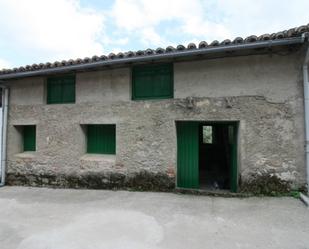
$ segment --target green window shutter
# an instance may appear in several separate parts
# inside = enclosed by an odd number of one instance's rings
[[[67,77],[69,78],[64,78],[62,81],[62,103],[75,103],[75,78],[73,77]]]
[[[87,153],[104,154],[115,154],[116,152],[116,126],[111,124],[106,125],[101,124],[103,125],[88,125],[87,128]]]
[[[47,104],[68,103],[75,103],[75,76],[68,76],[64,77],[57,77],[49,78],[47,82]]]
[[[173,97],[173,86],[172,81],[173,83],[172,72],[172,68],[171,66],[167,66],[165,67],[160,67],[155,70],[154,81],[155,86],[154,87],[154,96],[158,96]]]
[[[61,98],[62,100],[61,93],[61,81],[59,80],[54,79],[52,80],[48,80],[47,91],[47,102],[48,104],[61,103]]]
[[[134,88],[133,89],[134,92],[133,97],[134,95],[136,99],[141,98],[146,98],[144,99],[151,98],[153,94],[153,79],[151,72],[143,71],[145,72],[136,72],[133,79],[134,84]]]
[[[156,99],[173,98],[173,64],[161,64],[159,65],[154,65],[138,66],[133,68],[132,75],[132,100],[152,99]]]
[[[32,125],[28,125],[23,127],[23,151],[35,151],[36,149],[36,126]]]

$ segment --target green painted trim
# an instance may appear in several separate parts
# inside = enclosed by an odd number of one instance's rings
[[[177,145],[177,185],[175,185],[179,188],[194,189],[198,188],[196,184],[192,187],[188,182],[187,186],[186,186],[178,181],[179,177],[178,172],[179,168],[179,160],[181,160],[179,157],[179,124],[182,123],[190,123],[194,124],[194,122],[197,126],[218,125],[229,125],[233,126],[233,142],[231,146],[232,153],[230,172],[230,181],[231,179],[230,187],[230,191],[234,193],[237,193],[238,189],[238,137],[239,121],[201,121],[191,120],[193,121],[187,120],[188,121],[182,120],[176,120]],[[199,144],[199,140],[197,140],[197,144]]]
[[[174,74],[173,65],[174,64],[171,63],[167,64],[162,64],[146,65],[142,65],[136,66],[132,68],[131,81],[131,99],[134,100],[156,100],[174,98]],[[137,96],[136,92],[137,84],[137,77],[141,76],[144,74],[148,75],[147,74],[151,77],[153,77],[157,76],[157,72],[156,71],[160,70],[167,70],[169,74],[169,78],[168,84],[169,90],[169,94],[157,95],[149,94],[149,96]],[[144,85],[143,87],[145,91],[147,90],[147,86]],[[154,83],[154,79],[151,79],[150,82],[152,84]],[[150,72],[153,71],[152,73]]]
[[[23,126],[23,151],[36,151],[36,126],[34,125],[25,125],[27,126]]]
[[[238,123],[236,123],[232,125],[233,127],[233,142],[231,146],[231,156],[232,154],[231,163],[231,187],[230,185],[231,192],[232,192],[236,193],[238,190],[238,142],[238,127],[239,127]]]
[[[114,124],[95,124],[93,125],[87,125],[87,153],[92,154],[116,154],[116,125]]]
[[[46,103],[49,104],[64,104],[75,103],[76,97],[76,79],[75,75],[67,75],[65,76],[49,77],[47,80],[47,99]]]

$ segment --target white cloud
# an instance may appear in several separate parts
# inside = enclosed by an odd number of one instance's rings
[[[122,46],[127,45],[129,41],[129,37],[123,36],[125,37],[117,38],[113,38],[115,37],[104,35],[106,36],[103,36],[101,40],[102,44],[106,45],[119,46],[119,45]]]
[[[155,31],[153,28],[149,27],[147,28],[145,28],[141,29],[141,34],[140,32],[141,38],[141,40],[143,44],[149,47],[154,45],[155,44],[157,46],[165,46],[167,43],[167,41],[161,36],[156,32]]]
[[[266,32],[275,32],[284,29],[305,24],[309,21],[308,17],[309,1],[305,0],[297,0],[292,3],[286,0],[261,0],[257,1],[241,0],[210,0],[206,1],[200,0],[158,0],[154,1],[144,0],[116,0],[112,11],[112,15],[118,28],[131,32],[137,33],[142,39],[151,40],[154,45],[167,40],[162,38],[164,27],[159,25],[167,21],[174,21],[178,23],[178,26],[174,28],[175,32],[180,32],[184,35],[191,36],[192,40],[197,39],[203,39],[210,41],[216,39],[221,40],[238,36],[245,36],[253,34],[262,34]]]
[[[192,17],[186,21],[182,27],[182,30],[186,33],[196,37],[200,37],[204,36],[209,41],[211,41],[217,39],[221,40],[231,36],[231,33],[224,25],[207,21],[204,20],[200,17]]]
[[[129,38],[127,37],[122,38],[113,40],[114,42],[115,43],[119,45],[124,45],[128,44],[129,40]]]
[[[98,13],[90,9],[82,9],[77,0],[55,0],[51,1],[43,0],[29,0],[25,1],[13,0],[0,0],[0,5],[1,13],[0,18],[1,28],[0,35],[9,42],[11,47],[18,47],[19,49],[32,50],[33,53],[44,54],[47,58],[52,60],[73,57],[87,56],[95,54],[99,54],[103,52],[102,44],[97,41],[102,34],[104,27],[104,15]]]
[[[6,68],[10,68],[11,67],[11,63],[6,60],[0,58],[0,70]]]
[[[203,1],[197,0],[168,0],[170,1],[162,0],[158,0],[155,2],[144,0],[116,0],[113,10],[113,16],[118,27],[127,31],[139,33],[142,39],[152,41],[153,44],[161,45],[162,41],[166,41],[166,39],[162,39],[162,34],[155,31],[155,27],[165,21],[174,21],[180,23],[174,30],[176,32],[182,32],[187,35],[198,36],[205,36],[212,40],[216,38],[220,39],[230,35],[229,31],[222,25],[207,19],[205,12],[206,11]],[[162,32],[163,27],[158,27]]]
[[[115,0],[111,5],[98,8],[90,8],[82,7],[79,0],[29,0],[25,1],[15,0],[0,0],[0,57],[9,59],[12,63],[0,61],[0,67],[15,66],[19,65],[21,60],[27,63],[50,61],[89,56],[115,51],[136,50],[148,47],[153,48],[160,46],[164,47],[190,41],[198,41],[205,40],[209,42],[216,39],[221,40],[228,38],[232,39],[237,36],[245,36],[256,34],[270,33],[309,23],[308,13],[309,5],[309,0],[296,0],[292,3],[287,0],[201,0]],[[84,6],[88,3],[84,1]]]
[[[212,0],[225,17],[221,24],[225,26],[229,30],[233,36],[245,36],[255,34],[259,35],[260,34],[276,32],[302,25],[306,25],[309,21],[308,9],[309,9],[309,0],[295,0],[291,2],[290,0],[261,0],[257,1],[239,0]]]

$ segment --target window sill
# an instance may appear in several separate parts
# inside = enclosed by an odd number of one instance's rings
[[[135,101],[161,101],[159,100],[163,101],[162,100],[174,99],[174,97],[172,96],[164,96],[160,97],[132,97],[132,99],[130,100]]]
[[[76,104],[76,102],[60,102],[58,103],[47,103],[45,104],[49,106],[56,105],[63,105],[72,104]]]
[[[31,159],[36,157],[35,152],[36,151],[26,151],[28,152],[24,152],[13,155],[18,158]]]
[[[100,154],[86,154],[80,158],[80,160],[87,161],[101,161],[99,162],[103,161],[111,163],[114,163],[116,160],[116,155]]]

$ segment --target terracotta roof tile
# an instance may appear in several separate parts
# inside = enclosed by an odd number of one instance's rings
[[[175,49],[173,46],[168,46],[165,51],[168,53],[168,52],[172,52],[176,50]]]
[[[200,49],[205,48],[209,45],[208,44],[206,41],[202,41],[198,44],[200,45],[198,46]]]
[[[196,49],[197,48],[195,44],[193,43],[189,43],[187,47],[187,49]]]
[[[121,52],[117,54],[116,57],[119,58],[124,58],[125,54],[124,56],[124,53]]]
[[[152,49],[149,48],[145,50],[145,54],[147,55],[151,55],[155,53],[154,52]]]
[[[219,46],[220,44],[218,40],[215,40],[211,42],[209,46]]]
[[[108,59],[107,56],[103,55],[101,55],[100,57],[100,61],[101,59],[103,61]]]
[[[160,47],[156,49],[155,52],[157,54],[161,54],[165,52],[166,51],[162,48]]]
[[[219,44],[221,45],[227,45],[231,44],[231,40],[227,39],[226,39]]]
[[[99,61],[100,59],[101,58],[95,55],[92,57],[93,62],[94,61]]]
[[[165,49],[160,47],[156,49],[139,50],[135,52],[130,51],[116,54],[111,52],[108,56],[104,55],[99,56],[95,55],[91,57],[87,57],[83,59],[78,58],[74,60],[72,59],[59,61],[42,63],[38,64],[28,65],[17,68],[0,70],[0,75],[16,73],[20,72],[33,71],[38,71],[42,69],[59,67],[63,67],[72,65],[83,64],[108,60],[127,58],[142,56],[149,56],[157,54],[172,53],[178,51],[182,51],[196,49],[205,49],[216,46],[228,46],[232,44],[236,45],[241,44],[249,43],[253,43],[261,41],[284,39],[288,38],[299,37],[304,33],[309,31],[309,24],[270,34],[264,34],[259,36],[253,35],[246,37],[247,38],[237,37],[234,40],[226,39],[220,42],[216,40],[212,41],[209,45],[206,41],[202,41],[197,45],[193,43],[190,43],[186,46],[181,44],[174,48],[173,46],[169,46]]]
[[[134,57],[135,56],[135,52],[131,51],[129,51],[125,53],[125,57],[127,58]]]

